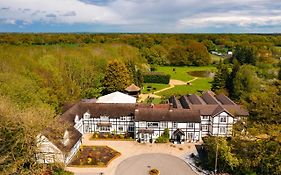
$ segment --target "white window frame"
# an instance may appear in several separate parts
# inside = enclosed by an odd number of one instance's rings
[[[159,128],[167,128],[168,126],[167,122],[160,122],[159,126],[161,127]]]
[[[220,116],[220,122],[222,123],[226,123],[227,119],[227,116]]]
[[[144,121],[140,121],[139,123],[139,127],[146,127],[146,122]]]
[[[202,131],[208,131],[208,125],[202,125]]]
[[[125,116],[121,116],[120,119],[121,121],[125,121],[126,119],[126,117]]]
[[[177,122],[173,122],[173,128],[177,128],[178,125]]]
[[[122,131],[123,132],[124,131],[124,127],[122,126],[118,126],[118,131]]]
[[[100,120],[104,121],[108,121],[109,119],[109,117],[107,116],[100,116]]]
[[[187,128],[194,128],[194,123],[187,123]]]
[[[110,128],[112,127],[106,126],[99,126],[99,131],[104,132],[110,132]]]
[[[150,128],[158,128],[159,126],[159,122],[147,122],[147,127]]]
[[[226,134],[226,127],[224,126],[220,126],[219,129],[219,133],[222,134]]]

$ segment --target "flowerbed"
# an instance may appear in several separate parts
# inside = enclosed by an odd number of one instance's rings
[[[81,146],[78,153],[74,157],[69,165],[72,166],[87,166],[102,167],[106,167],[112,160],[122,154],[113,149],[107,146]]]

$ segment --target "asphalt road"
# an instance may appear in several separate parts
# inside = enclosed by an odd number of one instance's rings
[[[148,154],[144,154],[131,157],[125,160],[119,164],[116,170],[115,175],[148,175],[148,171],[153,168],[160,170],[160,174],[163,175],[197,175],[184,161],[179,158],[167,154],[155,153],[152,153]]]

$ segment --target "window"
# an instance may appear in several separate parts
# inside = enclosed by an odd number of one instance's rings
[[[120,120],[124,121],[125,119],[126,121],[126,117],[122,116],[121,118],[120,116]]]
[[[110,130],[110,127],[104,126],[100,126],[99,129],[100,127],[100,131],[107,132],[111,131]]]
[[[148,122],[147,125],[147,127],[155,127],[153,128],[158,127],[159,127],[159,123],[157,122]]]
[[[226,127],[221,127],[220,126],[219,131],[221,134],[225,134],[226,132]]]
[[[208,116],[204,116],[203,115],[202,119],[206,120],[210,118]]]
[[[193,128],[194,127],[194,123],[187,123],[187,127],[189,128]]]
[[[160,122],[160,127],[163,128],[167,128],[167,122]]]
[[[139,125],[139,127],[146,127],[146,122],[141,122],[140,120]]]
[[[175,121],[173,124],[174,129],[175,128],[177,128],[177,123]]]
[[[134,130],[134,126],[131,126],[131,124],[128,128],[129,133],[130,132],[133,132]]]
[[[224,116],[220,117],[220,122],[226,122],[226,118],[227,117]]]
[[[207,125],[203,125],[202,128],[203,131],[208,131],[208,126]]]
[[[188,140],[193,140],[193,133],[188,133]]]
[[[119,126],[118,129],[118,131],[123,131],[123,126]]]

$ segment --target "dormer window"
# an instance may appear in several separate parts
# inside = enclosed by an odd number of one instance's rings
[[[62,143],[66,146],[68,144],[69,140],[69,132],[67,129],[64,134]]]
[[[75,123],[78,123],[79,121],[79,116],[77,114],[75,117]]]
[[[84,113],[83,118],[85,119],[89,119],[90,117],[90,113],[87,111],[88,112]]]

